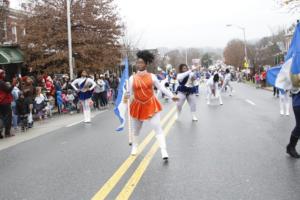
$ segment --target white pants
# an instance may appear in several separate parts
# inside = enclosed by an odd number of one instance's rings
[[[147,120],[148,121],[149,121],[154,130],[156,134],[156,137],[159,143],[161,149],[166,149],[166,145],[165,136],[163,133],[162,127],[160,123],[161,121],[160,117],[160,113],[156,113],[153,117]],[[139,135],[144,121],[142,121],[132,118],[133,132],[134,132],[133,139],[133,145],[137,146],[138,144],[138,138],[137,138]]]
[[[89,106],[90,99],[85,99],[87,100],[81,100],[82,108],[83,108],[84,122],[91,122],[91,113],[90,104]]]
[[[219,103],[222,104],[223,104],[222,102],[222,98],[220,92],[220,91],[217,87],[215,90],[215,96],[214,96],[211,88],[209,86],[208,88],[208,94],[207,103],[210,104],[213,97],[213,96],[219,99]]]
[[[286,92],[285,94],[281,94],[280,92],[279,99],[280,109],[280,113],[283,114],[289,115],[290,104],[289,97],[288,93]]]
[[[178,95],[177,95],[179,99],[177,103],[177,111],[180,113],[182,109],[182,107],[185,101],[187,100],[188,103],[190,107],[191,112],[196,112],[196,98],[195,94],[192,94],[188,95],[188,96],[181,92],[178,92]]]
[[[224,92],[226,88],[227,85],[230,89],[230,96],[232,94],[233,88],[230,83],[229,81],[224,81],[221,91],[223,91]]]

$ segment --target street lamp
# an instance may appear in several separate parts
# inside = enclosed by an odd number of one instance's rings
[[[248,64],[247,48],[246,39],[246,29],[243,27],[236,25],[232,24],[228,24],[225,26],[230,27],[235,27],[243,31],[244,41],[244,46],[245,60],[247,63]]]
[[[67,2],[67,18],[68,34],[68,44],[69,60],[69,68],[70,78],[72,81],[73,77],[73,64],[72,47],[72,43],[71,26],[71,5],[70,0],[65,1]]]
[[[185,55],[186,65],[188,65],[188,50],[189,49],[185,48]]]

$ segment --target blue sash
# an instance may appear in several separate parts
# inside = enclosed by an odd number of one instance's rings
[[[180,83],[179,81],[179,86],[177,88],[177,93],[178,91],[183,93],[187,95],[194,94],[198,91],[197,90],[196,87],[188,87],[184,85],[187,83],[187,82],[189,78],[189,76],[186,76]]]
[[[89,91],[83,92],[81,91],[85,86],[87,79],[85,79],[79,86],[80,90],[78,94],[79,99],[82,100],[86,100],[91,98],[93,94],[93,91]]]

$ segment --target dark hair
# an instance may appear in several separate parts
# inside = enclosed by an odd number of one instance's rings
[[[183,72],[183,68],[188,66],[185,64],[180,64],[179,67],[179,73],[182,73]]]
[[[230,69],[229,71],[228,67],[225,71],[226,73],[230,73]]]
[[[87,71],[85,70],[80,70],[79,72],[78,70],[77,78],[80,78],[82,75],[83,71]]]
[[[218,82],[219,80],[219,74],[218,73],[214,75],[213,80],[214,82]]]
[[[146,50],[141,50],[143,51],[138,51],[136,55],[137,55],[138,58],[143,60],[146,64],[149,64],[153,62],[154,58],[154,56],[150,51]]]
[[[84,70],[79,70],[77,74],[77,78],[80,78],[83,71]]]

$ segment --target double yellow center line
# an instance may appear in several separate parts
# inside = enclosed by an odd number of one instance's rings
[[[138,183],[145,171],[154,155],[159,147],[157,142],[155,142],[136,170],[131,177],[125,186],[119,194],[116,199],[120,200],[124,200],[129,198]],[[123,176],[134,162],[138,156],[129,156],[112,176],[93,197],[92,200],[101,200],[105,199],[118,183]],[[174,116],[176,109],[174,106],[163,119],[161,123],[163,125],[168,123],[164,130],[164,133],[167,134],[176,120],[175,116]],[[155,134],[154,131],[151,131],[139,146],[138,149],[138,155],[143,151],[153,138]]]

